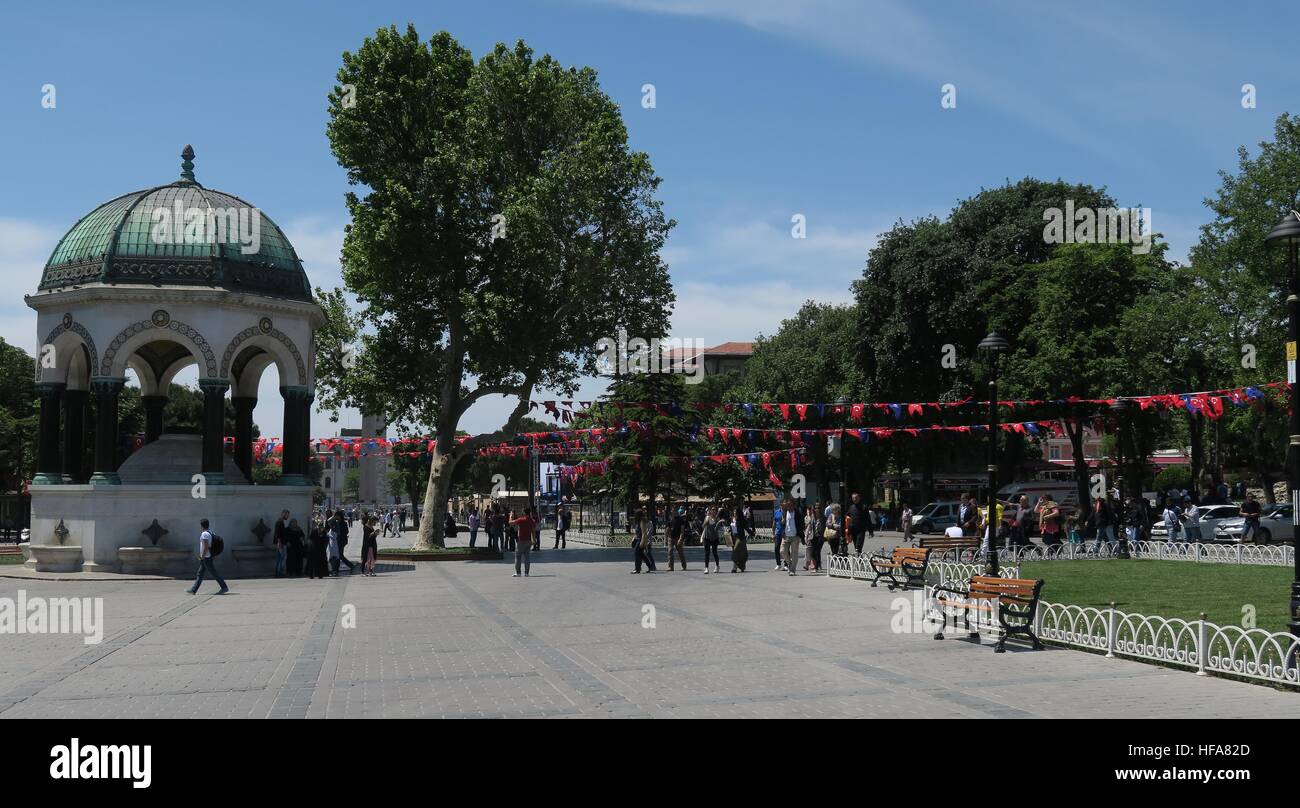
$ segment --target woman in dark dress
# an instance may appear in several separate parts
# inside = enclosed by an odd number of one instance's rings
[[[307,573],[309,578],[323,578],[329,575],[327,559],[328,539],[324,524],[319,521],[313,524],[308,543],[307,554]]]
[[[747,545],[747,535],[749,527],[742,508],[738,504],[734,511],[734,529],[732,539],[732,554],[733,567],[732,572],[745,572],[748,554]]]
[[[375,560],[377,555],[377,520],[372,516],[363,526],[362,561],[363,574],[373,577]]]
[[[303,568],[304,534],[296,519],[291,519],[286,534],[287,555],[286,560],[286,566],[287,574],[293,577],[301,576]]]

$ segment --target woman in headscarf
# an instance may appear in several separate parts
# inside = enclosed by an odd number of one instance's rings
[[[363,526],[362,560],[363,575],[374,576],[374,567],[377,551],[376,519],[371,517]]]
[[[304,533],[296,519],[291,519],[285,534],[285,543],[287,548],[286,557],[286,566],[287,574],[292,577],[297,577],[301,576],[303,568]]]
[[[732,524],[732,540],[731,544],[733,567],[732,572],[744,572],[748,556],[747,541],[749,527],[744,511],[738,502],[734,512],[735,518]]]
[[[327,558],[328,545],[329,541],[324,521],[314,520],[308,541],[307,552],[307,574],[309,578],[323,578],[328,576],[329,572]]]

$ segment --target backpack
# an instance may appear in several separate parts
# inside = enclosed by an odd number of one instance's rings
[[[213,533],[209,547],[210,556],[214,558],[222,553],[224,549],[224,541],[222,537]]]

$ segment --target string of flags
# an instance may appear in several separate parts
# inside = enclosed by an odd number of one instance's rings
[[[688,409],[703,413],[717,410],[751,416],[760,411],[779,416],[786,420],[804,422],[810,414],[846,416],[859,424],[872,412],[886,413],[896,420],[965,407],[987,407],[987,401],[966,400],[954,402],[854,403],[844,404],[808,403],[768,403],[599,402],[601,407],[617,409],[620,419],[611,425],[517,434],[511,441],[480,448],[477,453],[494,456],[520,456],[544,446],[549,455],[582,452],[629,432],[645,435],[654,434],[650,422],[620,418],[627,408],[682,418]],[[862,441],[887,440],[899,434],[915,436],[928,432],[985,433],[987,425],[950,426],[858,427],[819,429],[776,429],[702,425],[684,431],[692,442],[702,437],[728,445],[752,447],[759,439],[783,439],[797,447],[821,436],[842,434]],[[1289,386],[1286,381],[1199,392],[1158,394],[1123,397],[1142,410],[1181,410],[1218,421],[1229,407],[1243,408],[1263,402],[1269,394],[1284,393]],[[380,437],[336,437],[311,439],[309,446],[314,453],[326,453],[357,458],[373,455],[420,457],[433,455],[437,441],[432,436],[409,436],[391,439]],[[530,401],[530,410],[540,409],[565,424],[588,414],[596,403],[589,401]],[[1063,422],[1059,419],[1000,423],[1000,430],[1032,436],[1063,434]],[[1010,408],[1052,405],[1111,406],[1118,398],[1087,399],[1072,397],[1049,400],[998,400],[998,406]],[[279,465],[283,450],[283,440],[263,437],[254,441],[254,456],[260,461]],[[1108,429],[1104,415],[1064,419],[1072,423],[1082,423],[1098,434]],[[234,437],[226,436],[225,442],[233,447]],[[458,443],[468,441],[470,436],[459,436]]]
[[[804,448],[787,449],[733,454],[716,454],[674,457],[669,460],[675,466],[684,471],[689,470],[699,464],[707,461],[721,466],[733,460],[745,471],[760,469],[767,471],[769,480],[779,488],[784,485],[775,472],[774,465],[782,460],[788,461],[791,470],[797,468]],[[633,453],[616,453],[605,459],[597,461],[587,461],[560,467],[561,478],[574,481],[583,476],[602,476],[610,471],[616,457],[639,470],[641,463],[640,455]]]
[[[653,411],[665,416],[682,417],[689,409],[701,412],[720,410],[727,413],[742,412],[749,417],[759,412],[782,416],[783,420],[804,422],[809,414],[846,416],[855,421],[861,421],[872,411],[893,416],[896,420],[965,407],[987,407],[988,402],[969,399],[951,402],[759,403],[703,403],[628,401],[593,402],[589,401],[529,401],[530,410],[540,410],[563,423],[570,423],[575,418],[587,415],[595,405],[617,409],[621,415],[626,409]],[[1170,410],[1179,409],[1217,419],[1224,414],[1224,398],[1235,407],[1244,407],[1263,399],[1268,392],[1288,387],[1288,382],[1273,382],[1264,384],[1197,392],[1155,394],[1123,397],[1145,411],[1152,408]],[[1052,399],[998,400],[998,406],[1010,409],[1047,406],[1111,406],[1119,397],[1087,399],[1071,396]]]

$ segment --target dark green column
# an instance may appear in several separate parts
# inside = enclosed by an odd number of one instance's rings
[[[86,421],[86,414],[89,398],[89,390],[66,390],[63,396],[64,414],[63,475],[67,482],[77,484],[85,482],[84,465],[84,448]]]
[[[38,485],[50,485],[63,483],[59,441],[60,419],[60,405],[66,386],[64,382],[41,382],[36,384],[36,391],[40,400],[39,426],[37,448],[36,474],[32,482]]]
[[[96,400],[96,422],[94,472],[90,479],[90,484],[107,485],[121,484],[117,472],[118,407],[120,394],[125,382],[123,378],[100,377],[91,379],[91,388]]]
[[[280,388],[284,401],[284,419],[281,485],[310,485],[308,474],[308,448],[310,425],[310,404],[313,398],[310,389],[304,386],[287,385]]]
[[[200,379],[199,384],[203,397],[202,472],[207,485],[224,485],[224,432],[225,394],[230,385],[226,379]]]

